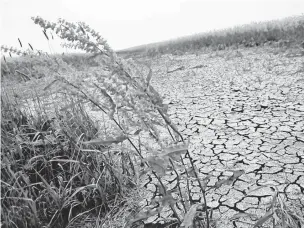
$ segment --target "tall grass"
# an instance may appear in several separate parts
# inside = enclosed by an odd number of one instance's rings
[[[125,160],[123,168],[121,164],[121,156],[111,155],[111,148],[81,144],[82,141],[86,141],[101,135],[100,130],[80,105],[61,111],[52,117],[44,113],[43,107],[33,110],[23,110],[16,104],[7,103],[4,99],[2,105],[1,136],[2,151],[1,186],[2,223],[3,227],[64,227],[85,218],[89,212],[97,217],[105,215],[110,208],[124,195],[129,185],[134,186],[132,180],[134,173],[134,167],[127,151],[123,152]],[[31,115],[31,111],[36,113]]]
[[[127,62],[117,57],[100,35],[83,23],[73,24],[60,19],[57,23],[46,22],[41,18],[33,18],[34,22],[38,24],[46,30],[50,28],[56,31],[61,38],[70,41],[67,46],[82,49],[97,56],[103,56],[100,60],[107,71],[82,72],[69,68],[62,58],[45,55],[41,58],[51,58],[45,63],[55,62],[53,72],[53,81],[46,84],[43,90],[47,91],[55,88],[51,95],[61,95],[51,102],[54,111],[52,118],[48,116],[48,111],[44,110],[43,102],[53,97],[36,97],[34,109],[26,108],[18,103],[13,103],[10,94],[6,95],[9,99],[3,101],[3,121],[3,145],[2,150],[4,157],[2,202],[5,209],[2,214],[4,226],[39,227],[43,225],[54,227],[64,227],[70,224],[82,215],[94,209],[96,215],[102,215],[110,210],[108,204],[119,195],[124,195],[125,190],[135,186],[136,178],[140,169],[135,169],[148,151],[159,150],[166,147],[167,140],[162,141],[158,127],[171,128],[178,138],[178,131],[166,114],[167,108],[162,102],[162,98],[150,84],[152,70],[148,71],[147,78],[142,74],[134,62]],[[97,110],[105,116],[103,120],[103,131],[95,126],[90,118],[85,112],[88,108]],[[144,141],[145,147],[134,141],[142,131],[147,133],[151,142]],[[36,58],[37,54],[33,53],[31,57]],[[23,199],[28,204],[21,204]],[[7,51],[6,46],[1,49]],[[11,149],[12,145],[17,152]]]

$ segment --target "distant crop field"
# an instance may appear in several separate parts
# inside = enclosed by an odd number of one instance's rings
[[[248,47],[262,46],[271,44],[275,44],[281,46],[303,45],[304,29],[304,15],[300,16],[296,16],[283,19],[257,23],[253,23],[232,28],[225,29],[217,31],[179,38],[162,42],[143,45],[123,50],[118,52],[127,55],[142,55],[155,56],[163,54],[176,54],[178,55],[187,52],[196,52],[202,49],[210,48],[213,50],[221,50],[229,48]]]
[[[32,21],[44,29],[45,37],[51,31],[55,31],[68,47],[81,49],[87,54],[51,55],[31,48],[23,52],[17,48],[2,46],[1,50],[5,53],[1,63],[1,227],[10,227],[200,227],[204,228],[261,227],[273,227],[300,228],[304,226],[304,78],[303,17],[289,18],[284,20],[246,26],[165,43],[136,48],[115,53],[101,35],[83,22],[73,23],[60,19],[56,22],[50,22],[35,16]],[[15,53],[21,57],[11,58]]]

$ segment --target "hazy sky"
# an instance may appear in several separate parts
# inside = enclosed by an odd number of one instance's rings
[[[165,40],[178,37],[217,29],[230,27],[255,21],[261,21],[281,18],[294,15],[300,15],[304,13],[304,0],[221,0],[109,0],[54,0],[50,1],[42,0],[1,0],[1,28],[0,43],[12,46],[19,47],[18,38],[20,38],[24,45],[31,43],[34,48],[40,49],[54,53],[65,51],[60,48],[58,40],[47,42],[39,26],[35,25],[30,18],[38,15],[50,21],[56,21],[59,17],[72,21],[84,21],[101,34],[108,42],[113,49],[121,49],[142,44]]]

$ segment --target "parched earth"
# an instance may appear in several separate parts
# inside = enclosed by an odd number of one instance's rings
[[[276,186],[281,193],[286,193],[286,200],[294,205],[303,212],[304,208],[304,57],[298,49],[281,51],[273,48],[254,48],[236,51],[223,51],[197,55],[171,56],[164,56],[154,60],[152,67],[154,72],[153,80],[154,86],[160,94],[164,94],[172,120],[177,124],[184,137],[189,139],[191,143],[191,152],[199,171],[202,176],[213,174],[207,186],[213,186],[217,181],[230,177],[237,169],[245,172],[229,185],[224,185],[218,189],[209,189],[207,196],[208,206],[214,208],[214,217],[219,220],[217,227],[249,227],[243,223],[228,221],[234,214],[242,212],[251,213],[261,216],[265,213],[266,203],[271,200]],[[198,186],[192,186],[193,200],[202,201]],[[144,184],[153,196],[156,189],[153,180],[149,180]]]
[[[247,213],[264,216],[267,202],[271,201],[276,187],[280,193],[285,193],[286,200],[304,213],[304,56],[302,51],[295,49],[288,49],[284,51],[274,48],[266,47],[239,50],[211,52],[194,55],[173,56],[169,55],[153,60],[152,65],[153,73],[152,84],[160,94],[164,95],[165,101],[169,106],[169,113],[172,120],[178,127],[184,138],[190,140],[190,152],[193,158],[202,178],[211,175],[207,190],[207,201],[208,207],[213,208],[213,216],[217,221],[216,228],[245,227],[252,227],[244,223],[228,220],[237,213]],[[148,192],[142,205],[149,206],[152,198],[156,195],[157,181],[152,178],[148,178],[143,183]],[[172,215],[172,211],[164,209],[160,215],[151,216],[146,222],[157,222]],[[199,187],[194,182],[191,188],[193,202],[203,202]],[[242,174],[231,183],[223,185],[217,189],[212,187],[221,180],[229,178],[236,173]],[[176,178],[173,174],[167,176],[163,180],[169,188],[176,186]]]

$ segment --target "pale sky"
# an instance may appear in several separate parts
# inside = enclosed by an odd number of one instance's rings
[[[35,48],[54,53],[60,53],[65,50],[60,48],[58,40],[47,42],[40,27],[32,22],[31,16],[40,16],[45,19],[55,22],[59,18],[63,18],[70,21],[84,21],[101,34],[108,42],[111,47],[116,50],[153,42],[161,41],[207,31],[231,27],[252,22],[262,21],[282,18],[295,15],[302,15],[304,12],[304,0],[298,0],[181,0],[64,0],[1,0],[1,16],[0,45],[4,44],[10,46],[19,47],[18,39],[19,37],[25,46],[28,42]]]

